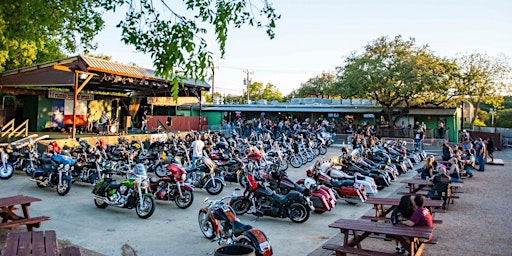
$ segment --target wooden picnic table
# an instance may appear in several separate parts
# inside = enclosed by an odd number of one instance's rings
[[[371,197],[366,200],[365,203],[374,205],[375,212],[375,216],[363,216],[362,219],[369,219],[375,221],[381,220],[388,221],[390,220],[390,216],[386,216],[390,213],[398,206],[400,202],[400,198],[383,198]],[[433,209],[442,207],[444,201],[438,200],[425,199],[423,206],[430,210],[432,214],[433,218],[436,211]],[[434,220],[435,223],[442,223],[442,220]]]
[[[394,253],[386,253],[379,251],[374,251],[366,249],[363,249],[361,244],[364,239],[373,234],[376,235],[384,235],[383,238],[388,239],[393,239],[401,243],[411,255],[421,255],[424,249],[425,244],[429,242],[433,235],[434,227],[409,227],[401,224],[393,225],[391,223],[377,222],[373,222],[362,220],[339,219],[329,225],[329,227],[339,229],[344,237],[344,245],[323,244],[322,248],[336,251],[336,255],[346,255],[346,253],[365,255],[394,255]]]
[[[0,224],[0,228],[4,228],[9,229],[22,225],[26,225],[28,231],[32,231],[33,227],[37,228],[40,227],[42,221],[46,221],[51,219],[50,217],[46,216],[30,217],[29,211],[29,207],[31,203],[41,201],[41,199],[24,195],[18,195],[14,196],[0,198],[0,217],[2,218],[2,222]],[[15,214],[20,209],[16,206],[21,206],[22,211],[23,215]]]
[[[80,256],[81,253],[78,247],[72,246],[63,248],[60,253],[56,234],[55,230],[48,230],[44,231],[11,232],[8,234],[4,254],[10,256],[24,256],[28,255],[41,256]]]
[[[421,179],[405,179],[399,182],[404,183],[408,185],[409,189],[409,193],[414,194],[421,190],[422,189],[427,186],[428,182],[427,180]],[[453,189],[457,189],[462,187],[462,183],[456,182],[451,182],[451,186]]]

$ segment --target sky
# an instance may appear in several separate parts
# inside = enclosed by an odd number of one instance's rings
[[[210,51],[214,52],[215,76],[214,81],[215,91],[224,94],[242,95],[244,88],[245,69],[250,71],[251,82],[273,83],[285,96],[302,84],[324,72],[334,72],[336,66],[342,66],[344,60],[352,52],[362,52],[364,46],[382,36],[394,37],[401,34],[403,38],[414,38],[417,45],[427,45],[437,56],[453,58],[458,55],[477,52],[495,56],[501,53],[512,59],[512,1],[508,0],[374,0],[270,0],[281,17],[276,23],[275,38],[270,40],[264,30],[248,27],[229,30],[225,56],[221,58],[212,33],[207,39]],[[150,56],[135,51],[133,46],[126,45],[121,42],[121,30],[115,27],[124,13],[105,13],[106,27],[96,38],[99,48],[91,53],[111,56],[113,61],[124,63],[134,63],[142,67],[153,68]],[[169,5],[182,2],[178,0],[166,0]],[[251,0],[256,4],[261,0]]]

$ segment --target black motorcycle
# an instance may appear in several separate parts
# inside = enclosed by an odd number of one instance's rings
[[[248,182],[246,187],[242,196],[235,196],[231,199],[230,203],[236,214],[241,215],[247,213],[251,213],[259,217],[262,216],[267,216],[284,218],[288,218],[296,223],[302,223],[308,220],[310,216],[310,211],[315,210],[310,200],[299,192],[295,191],[291,191],[285,195],[281,195],[269,189],[265,186],[264,182],[255,180],[253,175],[251,174],[247,176]]]

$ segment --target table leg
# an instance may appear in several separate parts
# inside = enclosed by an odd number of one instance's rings
[[[22,207],[23,215],[24,213],[24,218],[30,218],[29,212],[28,210],[28,206],[31,204],[26,205],[28,204],[23,204]]]

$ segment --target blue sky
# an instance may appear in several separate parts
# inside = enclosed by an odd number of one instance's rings
[[[245,27],[240,30],[232,29],[229,33],[225,58],[221,59],[212,36],[209,40],[210,51],[214,52],[214,62],[217,67],[215,77],[215,90],[225,94],[242,94],[244,87],[245,69],[254,72],[251,76],[253,82],[271,83],[277,86],[283,94],[287,94],[309,79],[322,73],[334,71],[335,67],[343,64],[343,60],[353,51],[361,52],[364,46],[381,36],[393,37],[400,34],[405,38],[414,37],[418,45],[427,44],[438,56],[449,57],[475,52],[486,53],[492,57],[502,53],[512,59],[512,0],[426,0],[422,1],[400,0],[314,0],[273,0],[273,5],[282,16],[277,23],[276,36],[272,41],[267,37],[264,30]],[[123,13],[108,14],[104,17],[107,21],[106,28],[95,38],[99,48],[92,53],[111,56],[115,62],[134,63],[142,67],[153,68],[150,56],[135,52],[134,47],[124,45],[120,40],[121,31],[115,27]],[[182,1],[166,1],[171,5]],[[255,4],[260,0],[252,0]]]

